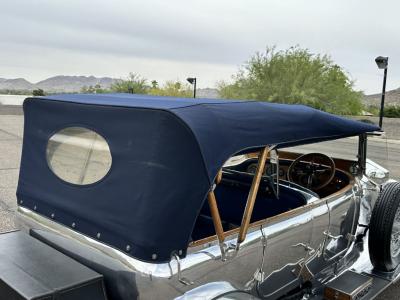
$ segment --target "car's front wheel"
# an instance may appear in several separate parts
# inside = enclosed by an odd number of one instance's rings
[[[377,200],[371,216],[369,238],[369,249],[371,262],[376,269],[386,272],[394,270],[400,264],[400,183],[394,182],[385,185]]]

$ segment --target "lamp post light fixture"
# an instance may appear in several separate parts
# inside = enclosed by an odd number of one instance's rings
[[[376,63],[379,69],[384,69],[384,73],[383,84],[381,100],[380,112],[379,123],[379,127],[383,128],[382,127],[382,124],[384,112],[384,105],[386,86],[387,71],[388,65],[388,57],[378,56],[375,60]]]
[[[193,98],[196,98],[196,86],[197,78],[195,77],[189,77],[188,76],[187,81],[194,86],[193,94]]]

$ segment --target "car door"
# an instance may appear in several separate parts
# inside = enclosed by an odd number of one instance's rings
[[[350,185],[346,190],[328,197],[316,200],[312,204],[311,212],[313,219],[312,236],[310,246],[315,251],[314,255],[310,255],[305,262],[306,268],[302,269],[301,276],[308,278],[314,276],[330,264],[332,260],[345,254],[353,239],[359,212],[358,198],[353,191]]]
[[[295,266],[302,262],[308,254],[310,247],[312,223],[312,216],[309,205],[304,206],[274,217],[271,221],[263,226],[263,233],[266,238],[267,248],[266,246],[265,262],[263,266],[263,271],[266,276],[289,265]]]
[[[353,188],[353,184],[350,184],[345,191],[340,193],[331,195],[330,197],[326,198],[326,202],[329,209],[329,228],[324,234],[326,238],[324,250],[324,256],[327,261],[344,254],[353,240],[359,211],[358,197]]]

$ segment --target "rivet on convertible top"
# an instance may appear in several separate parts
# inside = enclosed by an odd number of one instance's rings
[[[37,210],[37,206],[35,205],[33,209],[34,209],[35,212]]]
[[[182,249],[181,251],[180,249],[178,252],[179,255],[182,255],[183,253]]]
[[[97,233],[96,237],[99,239],[100,239],[101,235],[101,233]]]
[[[157,259],[157,254],[152,254],[152,259],[155,260]]]
[[[23,200],[20,200],[20,204],[23,204]]]
[[[126,247],[126,251],[129,252],[131,248],[130,245],[127,245]]]
[[[55,218],[55,214],[53,212],[51,215],[52,220],[53,219]]]
[[[71,226],[73,228],[77,227],[76,226],[75,222],[73,222]]]

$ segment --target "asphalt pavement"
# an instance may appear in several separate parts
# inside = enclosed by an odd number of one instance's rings
[[[14,213],[16,209],[16,191],[19,169],[22,144],[23,124],[23,115],[8,115],[0,113],[0,233],[15,229],[14,218]],[[380,164],[389,170],[392,178],[400,180],[400,140],[387,139],[383,138],[370,138],[368,144],[368,157],[372,160]],[[304,152],[320,152],[339,157],[354,157],[357,152],[357,138],[352,138],[343,140],[319,143],[317,148],[314,144],[295,148],[296,150]],[[400,282],[386,290],[377,300],[400,299]]]

